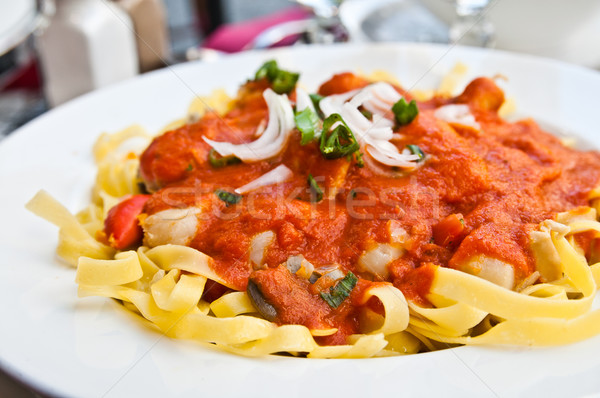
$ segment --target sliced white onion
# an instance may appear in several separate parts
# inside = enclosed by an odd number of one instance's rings
[[[373,116],[372,120],[375,125],[379,127],[390,127],[390,128],[394,127],[394,122],[378,114],[373,114]]]
[[[406,168],[414,168],[419,157],[412,154],[401,153],[389,140],[393,138],[392,122],[385,117],[391,108],[401,97],[392,86],[386,83],[375,83],[362,89],[323,98],[320,103],[321,109],[326,117],[334,113],[339,113],[362,145],[367,145],[367,153],[383,165]],[[246,162],[261,160],[275,156],[282,151],[294,126],[294,120],[292,108],[287,96],[275,94],[270,88],[262,93],[269,108],[269,121],[264,131],[258,130],[257,134],[261,137],[250,143],[237,145],[226,142],[217,142],[204,137],[205,141],[210,145],[222,156],[235,156]],[[237,189],[236,193],[244,193],[266,185],[277,184],[291,177],[291,172],[285,166],[279,170],[268,173],[256,180]],[[296,92],[297,98],[297,109],[302,110],[308,107],[313,108],[309,95],[299,87]],[[372,109],[385,112],[381,114],[375,113],[372,121],[366,118],[357,108],[371,102]]]
[[[373,124],[358,110],[358,106],[348,102],[343,105],[340,111],[340,114],[346,123],[350,128],[356,137],[357,138],[365,138]]]
[[[363,156],[364,161],[369,170],[380,176],[390,178],[398,178],[404,176],[404,172],[399,169],[395,168],[391,168],[383,165],[377,161],[371,156]]]
[[[380,126],[379,123],[369,120],[359,111],[357,107],[352,107],[350,103],[345,103],[339,112],[342,117],[355,136],[359,143],[364,143],[369,137],[374,139],[389,140],[393,135],[393,129],[386,123],[382,121]]]
[[[384,82],[378,82],[371,85],[371,90],[375,97],[380,99],[385,102],[393,105],[395,103],[401,99],[402,97],[391,84]]]
[[[370,99],[362,104],[366,109],[375,114],[378,113],[391,117],[392,116],[391,107],[403,97],[388,83],[383,82],[379,82],[368,86],[372,95]]]
[[[264,132],[266,128],[267,124],[266,120],[264,119],[263,118],[257,127],[257,128],[254,135],[256,137],[260,137]]]
[[[303,89],[299,87],[296,87],[296,112],[298,112],[302,111],[307,108],[315,112],[315,109],[311,99],[308,93]]]
[[[472,127],[478,129],[481,127],[477,122],[474,116],[471,112],[469,106],[464,104],[450,104],[437,108],[434,113],[434,116],[439,119],[451,123],[459,124]]]
[[[255,270],[258,269],[263,269],[267,267],[264,264],[265,251],[270,244],[274,241],[275,235],[274,231],[266,231],[256,235],[252,238],[249,257],[251,264]]]
[[[263,94],[265,100],[269,109],[269,120],[267,126],[258,139],[250,143],[242,144],[234,144],[227,142],[220,142],[211,140],[205,137],[202,138],[217,151],[222,156],[228,156],[233,155],[245,162],[249,162],[267,159],[275,156],[283,150],[290,134],[294,127],[294,117],[292,107],[286,95],[279,95],[270,89],[266,89]]]
[[[366,86],[368,87],[361,90],[348,101],[347,102],[350,106],[356,108],[360,106],[373,98],[373,95],[370,89],[371,86]]]
[[[396,147],[388,141],[375,140],[370,142],[366,147],[367,153],[374,159],[381,163],[391,167],[414,168],[418,165],[415,162],[419,159],[419,155],[400,153]],[[389,146],[393,146],[393,149]]]
[[[367,132],[368,137],[378,140],[388,141],[392,139],[393,135],[393,131],[391,127],[377,126],[377,123],[373,123],[373,125]]]
[[[277,184],[284,182],[288,180],[292,177],[293,173],[289,168],[282,164],[277,167],[266,173],[254,180],[234,190],[239,194],[243,194],[257,189],[266,186]]]
[[[382,115],[389,114],[392,107],[388,107],[388,104],[382,102],[376,99],[374,99],[364,104],[364,108],[370,112],[374,115]]]
[[[324,115],[327,117],[335,113],[340,113],[343,104],[357,94],[361,90],[353,90],[342,94],[332,95],[325,97],[319,102],[319,106]]]
[[[329,96],[321,100],[321,109],[326,117],[334,113],[340,114],[360,144],[366,147],[366,153],[378,162],[387,166],[413,169],[417,166],[416,162],[419,160],[419,156],[414,154],[399,151],[397,147],[388,141],[394,138],[393,128],[394,122],[387,117],[392,117],[391,107],[403,97],[388,83],[380,82],[369,85],[362,89],[352,91],[342,94]],[[363,106],[373,114],[373,120],[369,120],[359,110],[359,106]]]
[[[379,244],[374,248],[367,251],[359,258],[358,265],[361,270],[368,272],[375,276],[378,276],[384,279],[388,276],[387,264],[403,256],[404,250],[396,245],[386,244]]]

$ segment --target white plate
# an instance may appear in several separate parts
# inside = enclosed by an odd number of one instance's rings
[[[518,55],[473,49],[417,45],[367,45],[295,48],[233,56],[211,64],[192,63],[157,72],[84,96],[40,117],[0,143],[0,367],[45,392],[63,396],[209,396],[263,395],[277,392],[292,396],[337,395],[388,396],[395,395],[428,396],[434,393],[461,396],[579,396],[600,391],[600,337],[567,346],[538,349],[518,347],[467,347],[405,357],[358,360],[313,360],[277,357],[253,359],[230,355],[193,343],[164,338],[110,300],[98,298],[77,299],[74,270],[63,265],[54,257],[57,229],[26,211],[22,205],[40,189],[46,189],[75,212],[87,201],[94,174],[90,148],[100,132],[117,130],[136,122],[154,130],[183,114],[195,93],[206,93],[222,85],[232,93],[266,59],[275,58],[286,68],[303,72],[301,79],[311,90],[334,72],[385,69],[396,74],[406,88],[433,88],[458,60],[469,65],[469,77],[501,74],[507,77],[506,95],[515,99],[520,113],[535,117],[592,141],[598,138],[600,115],[597,98],[600,91],[600,74],[562,63]]]

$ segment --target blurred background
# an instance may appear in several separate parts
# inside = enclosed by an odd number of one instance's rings
[[[23,124],[51,108],[92,90],[143,73],[190,60],[213,61],[228,54],[258,48],[316,43],[385,41],[444,43],[496,48],[556,58],[592,68],[600,68],[600,1],[594,0],[267,0],[0,0],[0,139]]]
[[[600,68],[600,0],[254,0],[0,0],[0,140],[28,121],[71,99],[110,84],[141,74],[191,60],[213,62],[232,53],[256,49],[317,43],[393,41],[453,44],[494,48],[553,58],[595,69]],[[0,370],[0,397],[28,397],[39,396]]]

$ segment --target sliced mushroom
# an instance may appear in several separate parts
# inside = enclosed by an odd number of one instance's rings
[[[247,293],[252,303],[257,310],[266,320],[270,321],[274,321],[277,316],[277,311],[274,306],[267,302],[260,289],[252,280],[249,280],[247,286]]]

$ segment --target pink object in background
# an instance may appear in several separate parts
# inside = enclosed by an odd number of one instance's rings
[[[286,22],[307,19],[312,15],[301,8],[296,7],[292,7],[282,11],[271,14],[267,16],[235,24],[227,24],[220,27],[204,41],[203,47],[230,53],[241,51],[248,44],[258,35],[265,30],[273,26]],[[292,44],[296,40],[285,39],[280,45]]]

